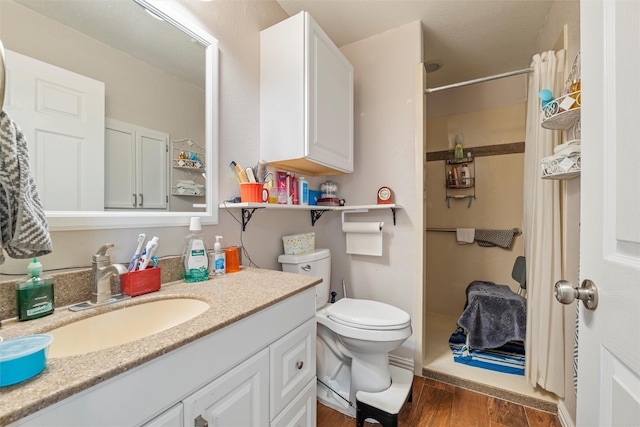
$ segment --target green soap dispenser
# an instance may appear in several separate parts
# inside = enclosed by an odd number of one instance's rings
[[[17,306],[18,320],[29,320],[45,316],[54,312],[54,299],[53,278],[50,276],[42,275],[42,264],[35,257],[27,268],[28,276],[16,282],[15,286]]]

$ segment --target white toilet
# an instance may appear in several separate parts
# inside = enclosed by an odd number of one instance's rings
[[[277,259],[282,265],[283,271],[321,277],[324,281],[316,286],[317,355],[318,401],[352,417],[356,417],[356,391],[380,392],[389,388],[391,384],[388,353],[402,344],[412,333],[410,316],[405,312],[393,306],[375,301],[344,298],[332,304],[328,302],[330,289],[331,257],[329,249],[320,249],[310,253],[299,255],[282,255]]]

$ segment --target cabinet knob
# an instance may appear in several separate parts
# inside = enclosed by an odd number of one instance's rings
[[[208,421],[201,416],[200,414],[199,416],[194,419],[194,427],[208,427]]]
[[[296,366],[298,370],[302,369],[304,365],[303,361],[298,361],[296,364]]]

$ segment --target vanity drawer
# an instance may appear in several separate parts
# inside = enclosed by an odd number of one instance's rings
[[[270,394],[271,398],[270,407],[271,421],[275,418],[305,387],[316,374],[316,347],[315,343],[316,335],[316,320],[312,318],[283,337],[273,343],[270,347],[270,369],[271,387]]]
[[[296,396],[292,402],[271,422],[271,427],[311,426],[316,426],[317,422],[317,416],[316,393],[317,386],[315,377],[313,377],[298,396]]]

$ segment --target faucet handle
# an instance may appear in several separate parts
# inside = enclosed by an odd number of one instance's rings
[[[110,262],[110,257],[111,256],[106,253],[108,249],[113,248],[115,245],[112,243],[108,243],[106,244],[101,246],[98,250],[96,254],[92,257],[94,262]]]

